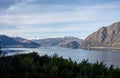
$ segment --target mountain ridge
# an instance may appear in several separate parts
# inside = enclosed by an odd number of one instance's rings
[[[86,47],[84,46],[97,47],[120,47],[120,22],[116,22],[112,24],[107,26],[104,26],[99,29],[95,32],[94,32],[87,37],[84,41],[82,45],[82,46]]]
[[[72,48],[77,48],[82,44],[83,40],[75,37],[65,37],[51,38],[40,39],[30,40],[24,38],[18,37],[12,37],[5,35],[0,35],[0,43],[1,47],[6,48],[30,48],[41,47],[39,46],[44,47],[48,47],[49,46],[50,47],[55,46],[53,47],[57,47]]]
[[[0,35],[0,46],[4,48],[10,48],[8,47],[12,48],[12,47],[16,48],[14,47],[19,48],[34,48],[40,46],[40,45],[30,40],[25,39],[20,37],[11,37],[4,35]]]

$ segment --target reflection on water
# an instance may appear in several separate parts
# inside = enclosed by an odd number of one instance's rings
[[[104,62],[107,66],[111,65],[112,64],[116,66],[118,65],[120,68],[120,52],[103,51],[94,51],[90,50],[76,49],[61,48],[59,47],[42,47],[38,48],[4,48],[3,47],[2,52],[3,50],[2,55],[11,55],[16,54],[27,53],[34,52],[32,51],[39,52],[37,53],[41,56],[46,54],[50,56],[56,53],[59,55],[57,56],[61,56],[66,59],[70,57],[72,57],[70,58],[74,61],[77,61],[78,63],[82,61],[84,59],[88,59],[89,61],[89,62],[93,63],[97,61],[97,60],[100,61]]]

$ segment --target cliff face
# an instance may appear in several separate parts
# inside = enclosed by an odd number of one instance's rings
[[[103,27],[101,28],[97,31],[88,36],[84,41],[82,45],[85,46],[89,46],[96,47],[94,46],[99,47],[101,46],[106,47],[120,47],[120,22],[115,22],[117,23],[114,23],[106,27]]]

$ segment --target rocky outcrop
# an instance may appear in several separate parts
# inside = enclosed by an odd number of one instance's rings
[[[97,31],[88,36],[84,41],[82,45],[82,47],[86,47],[84,46],[90,47],[88,46],[93,47],[102,47],[100,46],[105,47],[120,47],[120,22],[115,22],[117,23],[114,23],[106,27],[103,27],[101,28]]]

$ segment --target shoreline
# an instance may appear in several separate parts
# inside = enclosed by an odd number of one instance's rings
[[[120,47],[86,47],[81,49],[93,50],[105,50],[116,51],[120,51]]]

